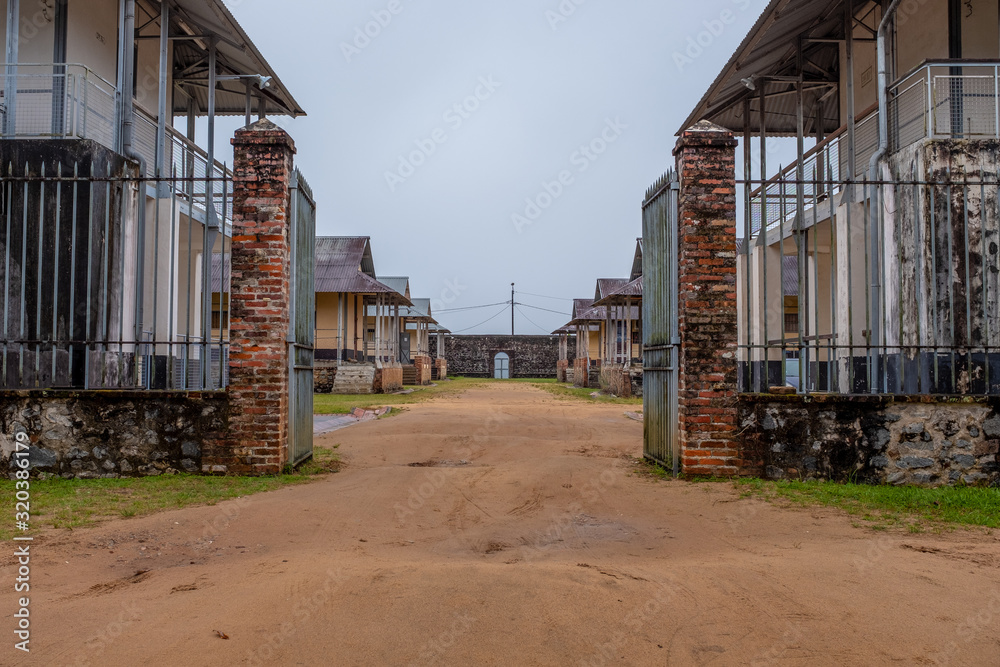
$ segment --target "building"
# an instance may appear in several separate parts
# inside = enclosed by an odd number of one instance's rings
[[[772,2],[688,119],[686,129],[702,119],[743,135],[745,186],[740,234],[751,241],[743,246],[740,268],[741,386],[761,391],[789,384],[788,361],[795,354],[801,366],[800,392],[958,394],[1000,392],[1000,359],[993,351],[1000,335],[996,276],[998,127],[997,58],[1000,46],[996,4],[940,0],[918,3],[845,1],[829,3],[803,1]],[[777,173],[768,162],[768,144],[780,137],[795,137],[797,160]],[[786,337],[787,262],[792,258],[798,290],[797,336]]]
[[[303,116],[304,112],[221,0],[59,0],[47,3],[7,0],[1,3],[5,52],[0,101],[1,147],[8,221],[30,214],[39,224],[0,227],[0,259],[5,265],[3,387],[144,388],[221,388],[228,351],[228,271],[223,271],[232,241],[232,170],[214,157],[215,121],[220,114],[245,116],[246,124],[269,115]],[[205,136],[197,136],[198,120],[204,120]],[[219,280],[212,279],[217,255]],[[31,339],[32,347],[16,344]]]

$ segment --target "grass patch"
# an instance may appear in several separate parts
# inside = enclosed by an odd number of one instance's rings
[[[212,477],[182,474],[151,477],[84,480],[32,480],[30,486],[30,522],[33,529],[30,533],[17,532],[18,536],[36,534],[39,529],[70,529],[85,528],[106,520],[144,516],[161,511],[201,505],[214,505],[222,501],[313,481],[340,468],[339,445],[332,448],[315,447],[313,459],[284,474],[270,477]],[[0,495],[14,503],[15,481],[0,479]],[[0,541],[10,540],[16,534],[8,521],[0,525]]]
[[[409,394],[315,394],[314,399],[314,414],[348,414],[353,408],[372,409],[385,406],[397,407],[421,403],[444,396],[456,394],[482,381],[464,378],[456,378],[438,382],[436,386],[420,387],[409,387],[416,390]],[[391,416],[399,411],[393,409]]]
[[[782,481],[774,482],[757,479],[741,479],[736,482],[736,487],[744,497],[756,496],[771,500],[782,500],[801,505],[820,505],[839,508],[865,522],[870,528],[881,530],[896,527],[915,533],[924,531],[929,526],[946,524],[1000,528],[1000,490],[965,486],[930,488],[883,486],[821,482]]]
[[[675,479],[672,471],[665,468],[658,463],[644,458],[638,459],[633,459],[636,466],[635,472],[639,476],[653,478],[665,481],[672,481]]]
[[[643,398],[619,398],[601,394],[596,397],[590,395],[598,390],[591,388],[580,388],[564,383],[559,383],[554,380],[525,380],[537,386],[558,398],[570,400],[581,400],[596,403],[602,403],[643,406]]]

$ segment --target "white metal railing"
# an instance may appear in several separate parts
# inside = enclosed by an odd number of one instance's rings
[[[928,61],[889,87],[888,106],[889,149],[894,153],[925,139],[977,139],[1000,138],[1000,64],[969,61]],[[751,195],[751,232],[754,236],[763,228],[770,230],[793,223],[797,213],[799,197],[803,198],[807,207],[826,196],[839,194],[847,177],[848,148],[846,126],[806,153],[803,162],[804,184],[798,184],[798,162],[793,163],[768,180],[764,187],[758,188]],[[853,173],[857,181],[866,177],[870,159],[878,147],[878,111],[874,110],[857,120],[855,127],[855,160]],[[812,183],[825,180],[831,183]]]
[[[118,139],[116,121],[117,87],[82,64],[18,64],[11,74],[6,67],[0,68],[0,110],[4,138],[68,138],[91,139],[113,150]]]

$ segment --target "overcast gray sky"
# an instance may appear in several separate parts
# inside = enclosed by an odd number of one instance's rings
[[[671,166],[675,133],[767,4],[764,0],[708,0],[699,3],[656,0],[435,0],[353,0],[347,3],[310,0],[226,0],[232,11],[309,116],[294,121],[275,119],[290,131],[298,146],[297,162],[315,191],[318,203],[318,235],[370,235],[378,273],[410,276],[413,296],[432,298],[438,311],[507,301],[514,281],[520,302],[559,313],[523,307],[516,315],[518,334],[547,333],[567,322],[573,297],[592,297],[598,277],[625,277],[630,270],[636,238],[641,235],[640,203],[646,187]],[[484,325],[473,326],[504,310],[500,307],[434,315],[455,333],[510,333],[509,309]]]

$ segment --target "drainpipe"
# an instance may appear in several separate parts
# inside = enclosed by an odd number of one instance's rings
[[[888,132],[888,110],[886,33],[901,0],[893,0],[882,17],[877,34],[878,101],[879,147],[871,157],[869,167],[869,177],[872,182],[879,180],[878,172],[879,164],[888,152],[889,141]],[[882,232],[880,215],[872,215],[872,235],[869,241],[869,255],[871,259],[870,292],[870,302],[872,306],[871,330],[869,334],[871,343],[874,347],[870,361],[870,372],[874,372],[874,361],[879,353],[883,335],[881,328],[881,309],[880,296],[882,288],[880,275],[881,271],[881,258],[879,252]],[[874,212],[875,203],[871,203]],[[852,71],[848,75],[853,77]]]
[[[122,82],[123,89],[120,93],[122,97],[122,152],[125,157],[138,162],[140,177],[145,177],[147,166],[145,160],[134,148],[134,109],[133,86],[135,67],[135,0],[125,0],[122,54],[124,64]],[[137,194],[137,252],[135,338],[136,342],[142,341],[143,332],[143,318],[146,203],[145,198],[145,183],[140,181]],[[147,372],[147,383],[150,376]],[[154,340],[157,333],[153,332]]]

